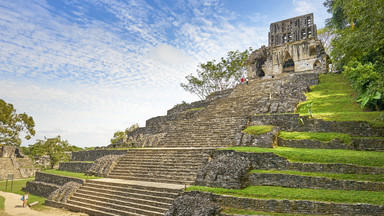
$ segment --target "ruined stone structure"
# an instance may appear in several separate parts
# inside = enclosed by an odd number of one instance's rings
[[[35,172],[40,170],[39,168],[35,168],[31,159],[23,155],[21,149],[15,146],[0,146],[0,180],[2,180],[6,179],[9,174],[13,175],[15,179],[18,178],[24,178],[31,177],[35,175]]]
[[[317,39],[317,33],[316,26],[313,21],[313,13],[285,20],[271,24],[269,35],[269,47],[263,46],[259,49],[254,51],[247,61],[248,69],[248,78],[253,79],[265,77],[273,77],[283,73],[288,73],[309,71],[313,70],[319,72],[325,72],[328,70],[326,53],[321,41]]]
[[[298,41],[303,39],[312,38],[317,38],[317,29],[314,23],[314,18],[313,13],[308,14],[292,18],[270,24],[269,41],[269,46],[278,46],[284,44],[288,42]]]
[[[218,147],[233,146],[252,146],[266,148],[281,146],[294,148],[337,149],[384,151],[384,132],[384,127],[373,127],[366,122],[337,122],[320,120],[294,114],[298,103],[306,100],[305,94],[313,85],[317,85],[319,73],[326,71],[326,57],[321,42],[316,39],[316,27],[313,23],[313,14],[307,15],[271,24],[270,45],[255,51],[248,62],[251,68],[249,76],[254,78],[263,77],[251,80],[248,85],[239,85],[233,89],[211,95],[205,100],[170,108],[165,116],[159,116],[147,120],[146,126],[128,133],[128,142],[115,143],[109,147],[137,147],[129,149],[110,149],[76,152],[72,154],[72,161],[60,164],[60,170],[86,173],[106,177],[102,179],[85,180],[39,172],[35,181],[28,182],[26,190],[48,198],[45,203],[50,206],[83,212],[92,215],[167,215],[171,216],[192,215],[231,215],[222,212],[223,208],[246,209],[256,211],[313,215],[317,214],[330,215],[336,214],[351,215],[382,215],[384,205],[352,203],[323,202],[310,200],[282,200],[241,197],[208,193],[198,191],[182,192],[189,185],[195,185],[235,189],[242,189],[249,186],[282,186],[290,188],[373,191],[384,191],[384,182],[347,180],[276,173],[258,173],[253,170],[287,170],[303,172],[384,175],[384,167],[367,167],[355,164],[335,163],[294,162],[270,152],[240,152],[232,150],[217,150]],[[279,137],[280,131],[301,132],[322,132],[347,133],[354,137],[350,144],[337,139],[327,142],[308,140],[284,140]],[[242,132],[247,126],[273,125],[272,131],[259,135],[252,135]],[[284,43],[284,34],[289,34]],[[304,28],[305,38],[302,33]]]

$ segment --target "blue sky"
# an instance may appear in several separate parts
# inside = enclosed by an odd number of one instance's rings
[[[183,101],[191,102],[199,99],[180,88],[180,83],[185,82],[185,76],[196,71],[198,64],[225,56],[229,50],[244,50],[249,47],[256,49],[267,44],[269,23],[308,13],[314,13],[315,23],[319,28],[324,26],[324,21],[329,15],[320,0],[142,0],[0,0],[0,98],[14,105],[18,112],[25,112],[35,119],[37,135],[30,141],[22,142],[24,146],[33,143],[38,139],[60,135],[74,145],[82,147],[89,146],[106,146],[115,131],[124,129],[135,123],[144,126],[147,119],[164,114],[174,105]]]

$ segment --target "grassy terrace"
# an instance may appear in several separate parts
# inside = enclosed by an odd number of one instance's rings
[[[53,170],[47,170],[41,171],[45,173],[46,173],[59,175],[71,177],[74,177],[82,179],[98,179],[103,177],[87,176],[83,173],[79,173],[64,171],[59,170],[55,169]]]
[[[5,191],[6,181],[0,181],[0,191],[9,192],[17,194],[19,194],[21,199],[21,197],[26,193],[23,190],[22,192],[22,188],[25,187],[27,182],[29,181],[33,181],[35,179],[34,178],[30,178],[26,179],[18,179],[14,180],[13,185],[12,192],[11,189],[9,181],[8,184],[7,191]],[[46,208],[43,205],[45,201],[46,198],[38,196],[31,194],[29,194],[29,198],[28,202],[31,203],[37,201],[40,203],[37,205],[32,207],[33,209],[38,210],[42,210]],[[22,201],[20,201],[20,206],[22,203]],[[1,204],[1,200],[0,198],[0,202]]]
[[[279,137],[280,137],[287,140],[298,140],[307,139],[314,140],[318,140],[322,142],[329,142],[334,139],[337,138],[341,140],[346,144],[350,144],[352,142],[352,138],[349,134],[335,133],[314,132],[291,132],[281,131],[279,135]]]
[[[233,189],[215,188],[199,186],[192,186],[187,188],[187,191],[197,190],[207,192],[224,195],[231,195],[239,197],[255,198],[262,199],[277,199],[284,200],[282,199],[297,200],[305,200],[320,201],[340,203],[366,203],[378,205],[384,205],[384,192],[362,191],[329,190],[323,189],[304,189],[288,188],[273,186],[251,186],[244,189]]]
[[[281,174],[298,175],[302,176],[321,177],[337,179],[346,180],[366,181],[379,182],[384,182],[384,175],[379,175],[359,174],[344,174],[326,173],[306,172],[294,171],[290,171],[270,170],[252,170],[251,173],[262,173]]]
[[[353,164],[361,166],[365,166],[384,167],[384,152],[364,151],[343,150],[323,149],[314,149],[298,148],[278,147],[273,149],[269,148],[249,147],[227,147],[219,150],[233,150],[245,152],[255,152],[259,153],[264,152],[272,152],[293,162],[304,162],[327,163],[336,163]]]
[[[241,132],[249,134],[254,135],[258,135],[266,133],[272,131],[274,126],[268,125],[263,125],[259,126],[252,126],[248,127]]]
[[[382,112],[367,112],[361,109],[359,104],[355,102],[357,96],[356,92],[352,89],[348,80],[343,76],[339,74],[320,75],[320,81],[319,85],[313,86],[311,88],[311,92],[306,93],[307,101],[300,104],[297,112],[302,115],[308,115],[308,111],[305,106],[313,100],[312,109],[313,117],[326,120],[343,121],[366,121],[378,126],[384,126],[384,120],[378,121],[377,119]]]

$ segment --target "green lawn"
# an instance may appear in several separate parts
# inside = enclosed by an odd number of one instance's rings
[[[244,133],[254,135],[258,135],[266,133],[272,131],[275,126],[267,125],[261,125],[259,126],[252,126],[248,127],[242,131]]]
[[[245,152],[272,152],[293,162],[305,162],[328,163],[336,163],[353,164],[361,166],[365,166],[384,167],[384,152],[366,151],[341,150],[339,149],[318,149],[296,148],[281,147],[273,148],[245,147],[227,147],[219,150],[233,150]]]
[[[41,172],[53,174],[66,176],[79,178],[82,179],[98,179],[103,177],[87,176],[83,173],[79,173],[64,171],[59,170],[55,169],[51,170],[45,170]]]
[[[297,200],[306,200],[319,201],[341,203],[366,203],[378,205],[384,205],[384,192],[364,191],[353,191],[337,190],[315,189],[304,189],[288,188],[273,186],[251,186],[244,189],[233,189],[215,188],[199,186],[191,186],[186,189],[186,191],[190,191],[195,190],[214,193],[216,194],[237,196],[238,197],[243,197],[265,199],[277,199],[284,200],[282,199]]]
[[[4,206],[5,198],[1,196],[0,197],[0,211],[4,210]]]
[[[280,137],[287,140],[300,140],[304,139],[317,140],[324,142],[329,142],[335,138],[337,138],[343,141],[344,143],[349,144],[352,142],[352,138],[349,134],[337,133],[314,132],[291,132],[281,131],[279,135],[279,137]]]
[[[9,183],[6,191],[5,191],[6,181],[0,181],[0,190],[6,192],[10,192],[12,193],[19,194],[21,198],[25,193],[22,189],[26,184],[28,181],[32,181],[35,179],[33,178],[28,178],[30,179],[14,180],[12,190],[11,189],[10,185]],[[41,205],[44,204],[46,198],[38,196],[31,194],[29,194],[29,198],[28,202],[31,203],[37,201],[40,203],[38,205],[31,207],[36,210],[41,210],[45,209],[45,206]],[[20,204],[21,206],[22,202],[20,199]]]
[[[319,77],[320,81],[318,85],[312,87],[310,92],[306,93],[307,101],[300,104],[297,112],[302,115],[308,115],[308,111],[305,106],[313,100],[312,109],[312,117],[326,120],[343,121],[366,121],[378,126],[384,126],[384,120],[376,120],[382,112],[368,112],[361,109],[359,104],[355,102],[357,96],[356,92],[352,89],[348,80],[342,74],[324,74]]]
[[[384,182],[384,175],[380,175],[358,174],[344,174],[326,173],[306,172],[294,171],[290,171],[270,170],[252,170],[251,173],[272,173],[296,175],[304,176],[321,177],[337,179],[346,180],[366,181],[379,182]]]

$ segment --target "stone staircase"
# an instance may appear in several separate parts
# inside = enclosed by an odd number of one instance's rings
[[[201,110],[194,118],[177,121],[171,131],[167,133],[163,140],[159,143],[159,147],[217,147],[234,146],[236,134],[240,132],[246,124],[248,117],[256,114],[271,113],[280,113],[293,112],[299,102],[305,100],[305,93],[310,85],[318,84],[317,74],[308,73],[306,74],[299,74],[292,76],[283,74],[279,77],[272,79],[261,80],[250,82],[249,85],[243,85],[236,87],[229,96],[217,99],[209,104],[206,108]]]
[[[206,148],[207,149],[187,148],[169,148],[165,149],[159,148],[153,148],[149,149],[136,149],[129,150],[127,154],[121,159],[108,176],[108,178],[142,181],[157,182],[188,185],[194,183],[198,171],[207,160],[208,162],[209,154],[212,149]]]
[[[184,187],[184,185],[132,181],[104,178],[106,179],[89,180],[77,190],[73,196],[65,203],[60,203],[59,206],[74,211],[83,212],[92,215],[135,215],[164,215],[174,199]]]

